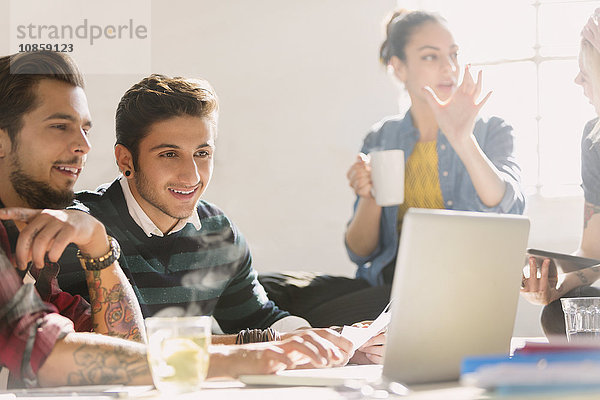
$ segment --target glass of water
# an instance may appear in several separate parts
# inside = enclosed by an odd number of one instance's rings
[[[206,377],[209,363],[209,355],[208,350],[211,340],[211,318],[206,316],[197,316],[193,317],[175,317],[171,318],[153,317],[145,319],[146,328],[148,339],[148,359],[154,383],[157,389],[165,393],[180,393],[198,390]]]
[[[561,298],[562,307],[565,317],[566,333],[568,342],[583,341],[600,340],[600,297],[578,297],[576,298]]]

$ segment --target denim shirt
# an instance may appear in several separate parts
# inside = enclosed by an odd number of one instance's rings
[[[589,137],[592,130],[598,122],[598,118],[590,121],[585,126],[582,139],[581,156],[581,165],[582,187],[583,188],[585,201],[594,205],[600,205],[600,142],[594,142],[594,138]]]
[[[439,130],[437,138],[438,170],[442,195],[446,209],[456,210],[519,214],[523,213],[525,205],[525,198],[520,185],[520,168],[516,161],[514,151],[514,134],[511,126],[498,117],[492,117],[488,120],[478,119],[475,124],[474,135],[481,149],[498,170],[506,185],[505,193],[499,204],[493,207],[486,206],[480,199],[464,165],[444,134]],[[398,205],[382,208],[378,245],[372,253],[364,257],[355,254],[345,245],[350,258],[358,267],[356,277],[364,279],[374,286],[383,285],[382,270],[395,259],[398,248],[399,236],[397,229]],[[385,119],[374,126],[365,139],[361,152],[367,154],[372,151],[395,149],[403,149],[406,162],[419,139],[420,134],[413,124],[410,109],[404,117],[398,116]],[[354,205],[354,213],[358,204],[358,196]]]

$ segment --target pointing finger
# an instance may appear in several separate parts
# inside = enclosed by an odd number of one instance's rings
[[[27,208],[19,207],[8,207],[0,209],[0,220],[8,220],[19,221],[28,223],[34,218],[41,213],[42,210],[31,209]]]

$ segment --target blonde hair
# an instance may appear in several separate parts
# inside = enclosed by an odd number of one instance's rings
[[[600,101],[600,52],[594,48],[594,46],[586,39],[582,39],[581,46],[581,56],[582,64],[587,76],[587,78],[590,82],[593,93],[593,97],[596,103]],[[588,135],[594,144],[600,141],[600,118]]]

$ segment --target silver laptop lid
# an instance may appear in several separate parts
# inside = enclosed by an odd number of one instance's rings
[[[388,331],[383,373],[386,379],[409,384],[456,380],[459,376],[461,359],[465,356],[487,354],[508,354],[518,301],[521,276],[529,232],[529,219],[521,216],[441,210],[409,209],[404,219],[392,290],[392,318]]]

